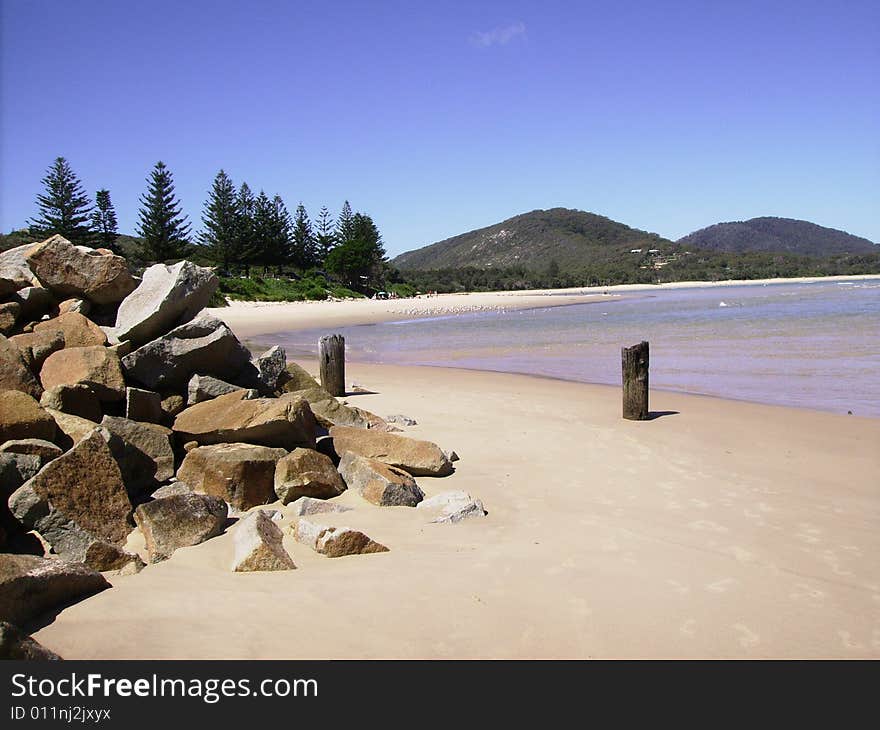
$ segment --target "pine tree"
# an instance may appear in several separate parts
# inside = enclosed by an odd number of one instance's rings
[[[254,264],[261,265],[266,274],[270,266],[278,263],[278,252],[275,248],[275,240],[273,220],[274,207],[271,201],[262,189],[254,201],[253,228],[253,240],[252,244],[253,252],[252,260]]]
[[[90,224],[90,217],[92,207],[81,182],[75,174],[65,158],[58,156],[41,181],[45,187],[45,193],[37,196],[37,205],[40,211],[39,216],[30,220],[32,232],[42,235],[60,234],[75,244],[89,245],[92,241],[93,235]]]
[[[91,216],[91,223],[96,241],[102,247],[119,254],[120,251],[116,243],[118,236],[118,223],[116,213],[111,200],[109,191],[105,188],[96,192],[96,207]]]
[[[246,275],[249,275],[251,265],[255,263],[257,253],[254,241],[254,225],[255,199],[247,183],[243,181],[236,196],[235,250],[237,255],[236,263],[244,267]]]
[[[222,265],[223,271],[228,274],[233,263],[238,263],[239,255],[239,238],[237,234],[239,222],[235,188],[229,176],[221,169],[217,174],[205,205],[202,217],[204,228],[199,237],[201,244],[205,246],[209,257]]]
[[[316,242],[311,223],[304,205],[300,203],[297,208],[294,217],[292,236],[296,263],[303,269],[312,268],[318,264]]]
[[[277,254],[277,264],[279,268],[279,274],[282,267],[292,263],[294,258],[292,231],[292,222],[291,217],[281,196],[276,194],[272,201],[272,216],[273,236],[276,242]]]
[[[342,209],[336,223],[335,234],[336,241],[339,246],[352,240],[354,231],[353,226],[354,218],[350,204],[348,200],[345,200]]]
[[[335,247],[336,243],[333,220],[327,207],[323,206],[320,211],[316,223],[316,236],[315,234],[317,254],[320,264],[323,264],[331,250]]]
[[[139,233],[143,240],[139,253],[145,260],[162,262],[168,260],[185,258],[191,250],[189,239],[191,227],[174,194],[173,176],[163,162],[158,161],[148,179],[149,187],[147,193],[140,198],[142,206],[139,212]]]

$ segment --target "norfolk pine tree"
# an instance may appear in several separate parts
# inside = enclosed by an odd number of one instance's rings
[[[347,199],[344,203],[336,223],[335,234],[336,243],[340,245],[351,241],[353,236],[353,224],[354,218],[350,204]]]
[[[315,236],[316,242],[317,256],[322,266],[330,252],[336,244],[336,240],[334,230],[334,222],[326,206],[322,206],[316,221],[316,232]]]
[[[249,276],[250,268],[255,262],[257,251],[255,246],[254,231],[255,199],[247,183],[243,181],[236,196],[235,250],[238,257],[237,263],[243,266],[245,270],[245,274]]]
[[[316,243],[311,224],[304,205],[300,203],[297,207],[294,218],[293,229],[293,246],[297,265],[303,269],[311,268],[318,265]]]
[[[118,223],[116,213],[111,200],[109,191],[105,188],[96,192],[96,206],[91,215],[91,222],[96,242],[101,246],[119,255],[120,251],[116,243],[118,236]]]
[[[64,157],[57,157],[42,180],[46,192],[37,196],[37,205],[41,213],[30,221],[32,231],[40,235],[60,234],[74,244],[88,245],[92,243],[93,234],[90,224],[90,217],[92,207],[81,183]]]
[[[191,227],[181,209],[180,204],[174,194],[173,176],[163,162],[158,161],[148,179],[149,185],[147,193],[141,197],[142,206],[139,212],[139,233],[143,240],[139,252],[144,260],[161,262],[168,260],[185,258],[191,250],[189,239]]]
[[[199,237],[201,244],[205,246],[209,257],[222,265],[224,273],[228,274],[233,263],[239,263],[239,237],[237,233],[239,222],[235,188],[229,176],[221,169],[216,176],[204,208],[202,219],[204,228]]]

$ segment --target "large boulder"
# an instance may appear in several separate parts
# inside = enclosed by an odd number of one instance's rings
[[[46,464],[36,475],[17,490],[9,499],[9,506],[14,515],[25,525],[38,531],[59,555],[81,560],[87,546],[97,538],[118,546],[124,543],[130,531],[128,522],[131,506],[119,468],[103,438],[96,430],[61,456]]]
[[[40,399],[40,404],[45,408],[59,411],[93,421],[100,421],[102,417],[102,411],[101,404],[91,387],[83,383],[57,385],[45,390]]]
[[[348,488],[355,490],[366,500],[378,506],[404,506],[415,507],[425,496],[415,481],[408,473],[379,461],[360,456],[349,451],[343,454],[338,469]]]
[[[454,470],[451,462],[447,456],[436,444],[385,432],[342,426],[337,426],[330,429],[336,451],[341,456],[347,451],[397,467],[415,476],[445,476],[451,474]]]
[[[294,537],[297,541],[307,545],[320,554],[333,558],[349,555],[388,552],[387,547],[373,540],[362,532],[346,527],[325,526],[302,518],[292,525]]]
[[[121,417],[104,416],[100,423],[102,435],[107,442],[120,470],[129,495],[135,497],[142,492],[155,490],[160,484],[174,476],[174,454],[171,440],[172,430],[157,424],[144,423]]]
[[[0,334],[9,335],[14,328],[16,322],[21,311],[21,307],[19,303],[11,300],[10,302],[0,303]]]
[[[203,445],[207,444],[241,442],[284,448],[290,450],[300,446],[314,448],[317,425],[307,402],[293,394],[287,394],[279,398],[259,398],[247,399],[248,391],[240,390],[188,407],[175,418],[173,429],[183,441],[195,441]]]
[[[233,534],[233,553],[232,571],[237,572],[288,570],[297,568],[282,543],[283,532],[265,510],[257,510],[240,520]]]
[[[243,389],[239,386],[231,384],[212,376],[196,374],[189,381],[187,388],[187,405],[192,405]]]
[[[41,396],[43,389],[40,383],[29,368],[27,363],[20,350],[11,340],[0,334],[0,389],[21,391],[37,398]]]
[[[33,438],[51,441],[55,438],[56,427],[51,415],[31,396],[26,393],[16,390],[1,390],[0,395],[0,442],[16,439],[24,439]]]
[[[37,332],[24,333],[12,336],[8,340],[18,348],[24,361],[33,372],[39,372],[46,359],[53,353],[65,347],[64,332],[60,329],[51,329]]]
[[[60,385],[82,383],[91,387],[100,401],[105,402],[124,400],[126,384],[122,372],[118,355],[109,348],[97,346],[66,348],[53,353],[47,358],[40,372],[40,377],[43,387],[47,389]]]
[[[225,443],[195,448],[188,452],[177,474],[178,481],[185,483],[195,491],[219,497],[237,509],[242,510],[275,501],[273,482],[277,461],[288,453],[283,449],[243,443]]]
[[[138,506],[134,513],[134,519],[144,536],[151,563],[159,562],[168,558],[179,548],[196,545],[220,534],[224,529],[228,513],[227,502],[217,497],[193,493],[186,493],[164,497]]]
[[[82,246],[75,246],[60,235],[56,235],[31,247],[26,256],[27,264],[42,284],[58,297],[83,296],[97,304],[110,304],[122,301],[138,285],[129,272],[126,260],[122,257]]]
[[[346,489],[346,485],[330,458],[312,449],[296,448],[289,454],[278,460],[274,474],[274,492],[284,505],[303,497],[327,499],[340,495]]]
[[[188,323],[177,327],[166,334],[143,345],[121,359],[126,372],[130,378],[147,388],[157,390],[178,390],[183,388],[194,373],[208,374],[223,379],[234,379],[245,368],[250,366],[250,357],[247,350],[224,323],[208,314],[204,313]]]
[[[56,661],[61,660],[61,657],[44,647],[28,635],[23,632],[16,626],[4,621],[0,621],[0,660]]]
[[[0,253],[0,297],[6,297],[26,287],[40,286],[40,282],[31,270],[27,262],[27,255],[36,244],[31,243],[19,246]]]
[[[356,428],[367,429],[387,430],[388,424],[380,417],[368,411],[343,404],[322,387],[292,392],[308,401],[314,415],[321,426],[328,429],[334,426],[351,426]]]
[[[126,418],[137,421],[161,424],[164,418],[164,413],[162,407],[162,397],[158,392],[131,387],[127,387],[125,413]]]
[[[475,517],[483,517],[487,514],[480,499],[474,498],[466,492],[458,490],[452,490],[439,493],[431,498],[425,499],[417,505],[418,509],[434,514],[431,523],[455,523]]]
[[[37,323],[34,327],[34,333],[60,331],[63,335],[65,347],[85,347],[97,345],[103,346],[107,344],[107,336],[99,326],[81,314],[72,311],[54,318]]]
[[[0,620],[16,624],[23,624],[54,608],[63,606],[109,588],[110,584],[100,573],[80,564],[71,563],[60,559],[47,559],[29,555],[0,554]]]
[[[121,302],[117,313],[115,330],[119,340],[131,340],[135,346],[140,346],[165,334],[172,329],[192,320],[208,303],[219,282],[211,269],[198,266],[186,260],[173,265],[156,264],[146,269],[138,287]]]

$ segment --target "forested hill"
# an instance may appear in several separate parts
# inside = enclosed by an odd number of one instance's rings
[[[678,243],[690,248],[737,253],[753,252],[791,253],[809,256],[827,256],[837,254],[851,254],[880,253],[880,247],[868,240],[839,230],[821,226],[807,221],[775,217],[761,217],[744,221],[719,223],[699,230],[679,239]]]
[[[521,266],[535,270],[544,269],[554,260],[562,269],[590,262],[597,264],[617,260],[632,249],[650,249],[672,243],[656,234],[634,229],[605,217],[587,212],[561,208],[525,213],[488,227],[462,234],[398,256],[390,263],[402,270],[417,270],[470,267],[498,267]]]

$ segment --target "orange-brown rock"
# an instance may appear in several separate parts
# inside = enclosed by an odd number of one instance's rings
[[[97,537],[118,546],[124,543],[131,529],[128,523],[131,506],[119,468],[107,444],[96,430],[64,454],[45,465],[38,473],[15,492],[9,499],[10,509],[22,523],[36,530],[61,554],[80,551]]]
[[[34,327],[35,333],[59,330],[63,332],[65,347],[83,347],[107,344],[107,336],[99,326],[81,314],[71,311],[54,318],[37,323]]]
[[[243,443],[229,443],[197,447],[189,451],[177,473],[178,481],[189,485],[194,491],[219,497],[241,511],[276,500],[273,485],[276,464],[287,452],[283,449]]]
[[[414,480],[407,472],[375,460],[360,456],[348,451],[343,454],[338,469],[348,487],[356,491],[366,500],[378,506],[404,506],[415,507],[425,496]]]
[[[91,387],[100,401],[116,401],[125,399],[125,385],[119,358],[112,350],[102,346],[68,348],[55,352],[47,358],[40,372],[40,378],[44,388],[48,389],[58,385],[83,383]]]
[[[58,297],[84,296],[95,304],[109,304],[122,301],[138,285],[129,272],[126,260],[120,256],[104,254],[85,246],[75,246],[60,235],[55,235],[32,247],[26,255],[27,264],[42,284]]]
[[[56,430],[56,425],[50,414],[46,412],[34,398],[26,393],[16,390],[2,390],[0,394],[0,443],[11,440],[36,438],[53,441]]]
[[[452,463],[443,451],[433,443],[384,432],[344,426],[337,426],[329,429],[336,451],[341,457],[347,451],[397,467],[415,476],[445,476],[453,472]]]
[[[0,334],[0,389],[21,391],[37,399],[41,396],[43,389],[40,383],[29,368],[27,363],[20,349],[9,339]]]
[[[284,505],[303,497],[327,499],[340,495],[346,488],[345,483],[335,468],[331,459],[325,455],[311,449],[297,448],[277,462],[274,474],[274,492]]]
[[[8,338],[20,351],[25,362],[33,372],[39,372],[46,359],[54,352],[64,348],[65,344],[64,335],[60,329],[53,329],[46,331],[24,333]]]
[[[278,398],[261,398],[247,399],[248,391],[241,390],[190,406],[177,415],[172,428],[183,442],[193,440],[203,445],[208,444],[242,442],[282,448],[290,450],[299,446],[314,448],[317,424],[307,402],[293,394],[288,394]]]

